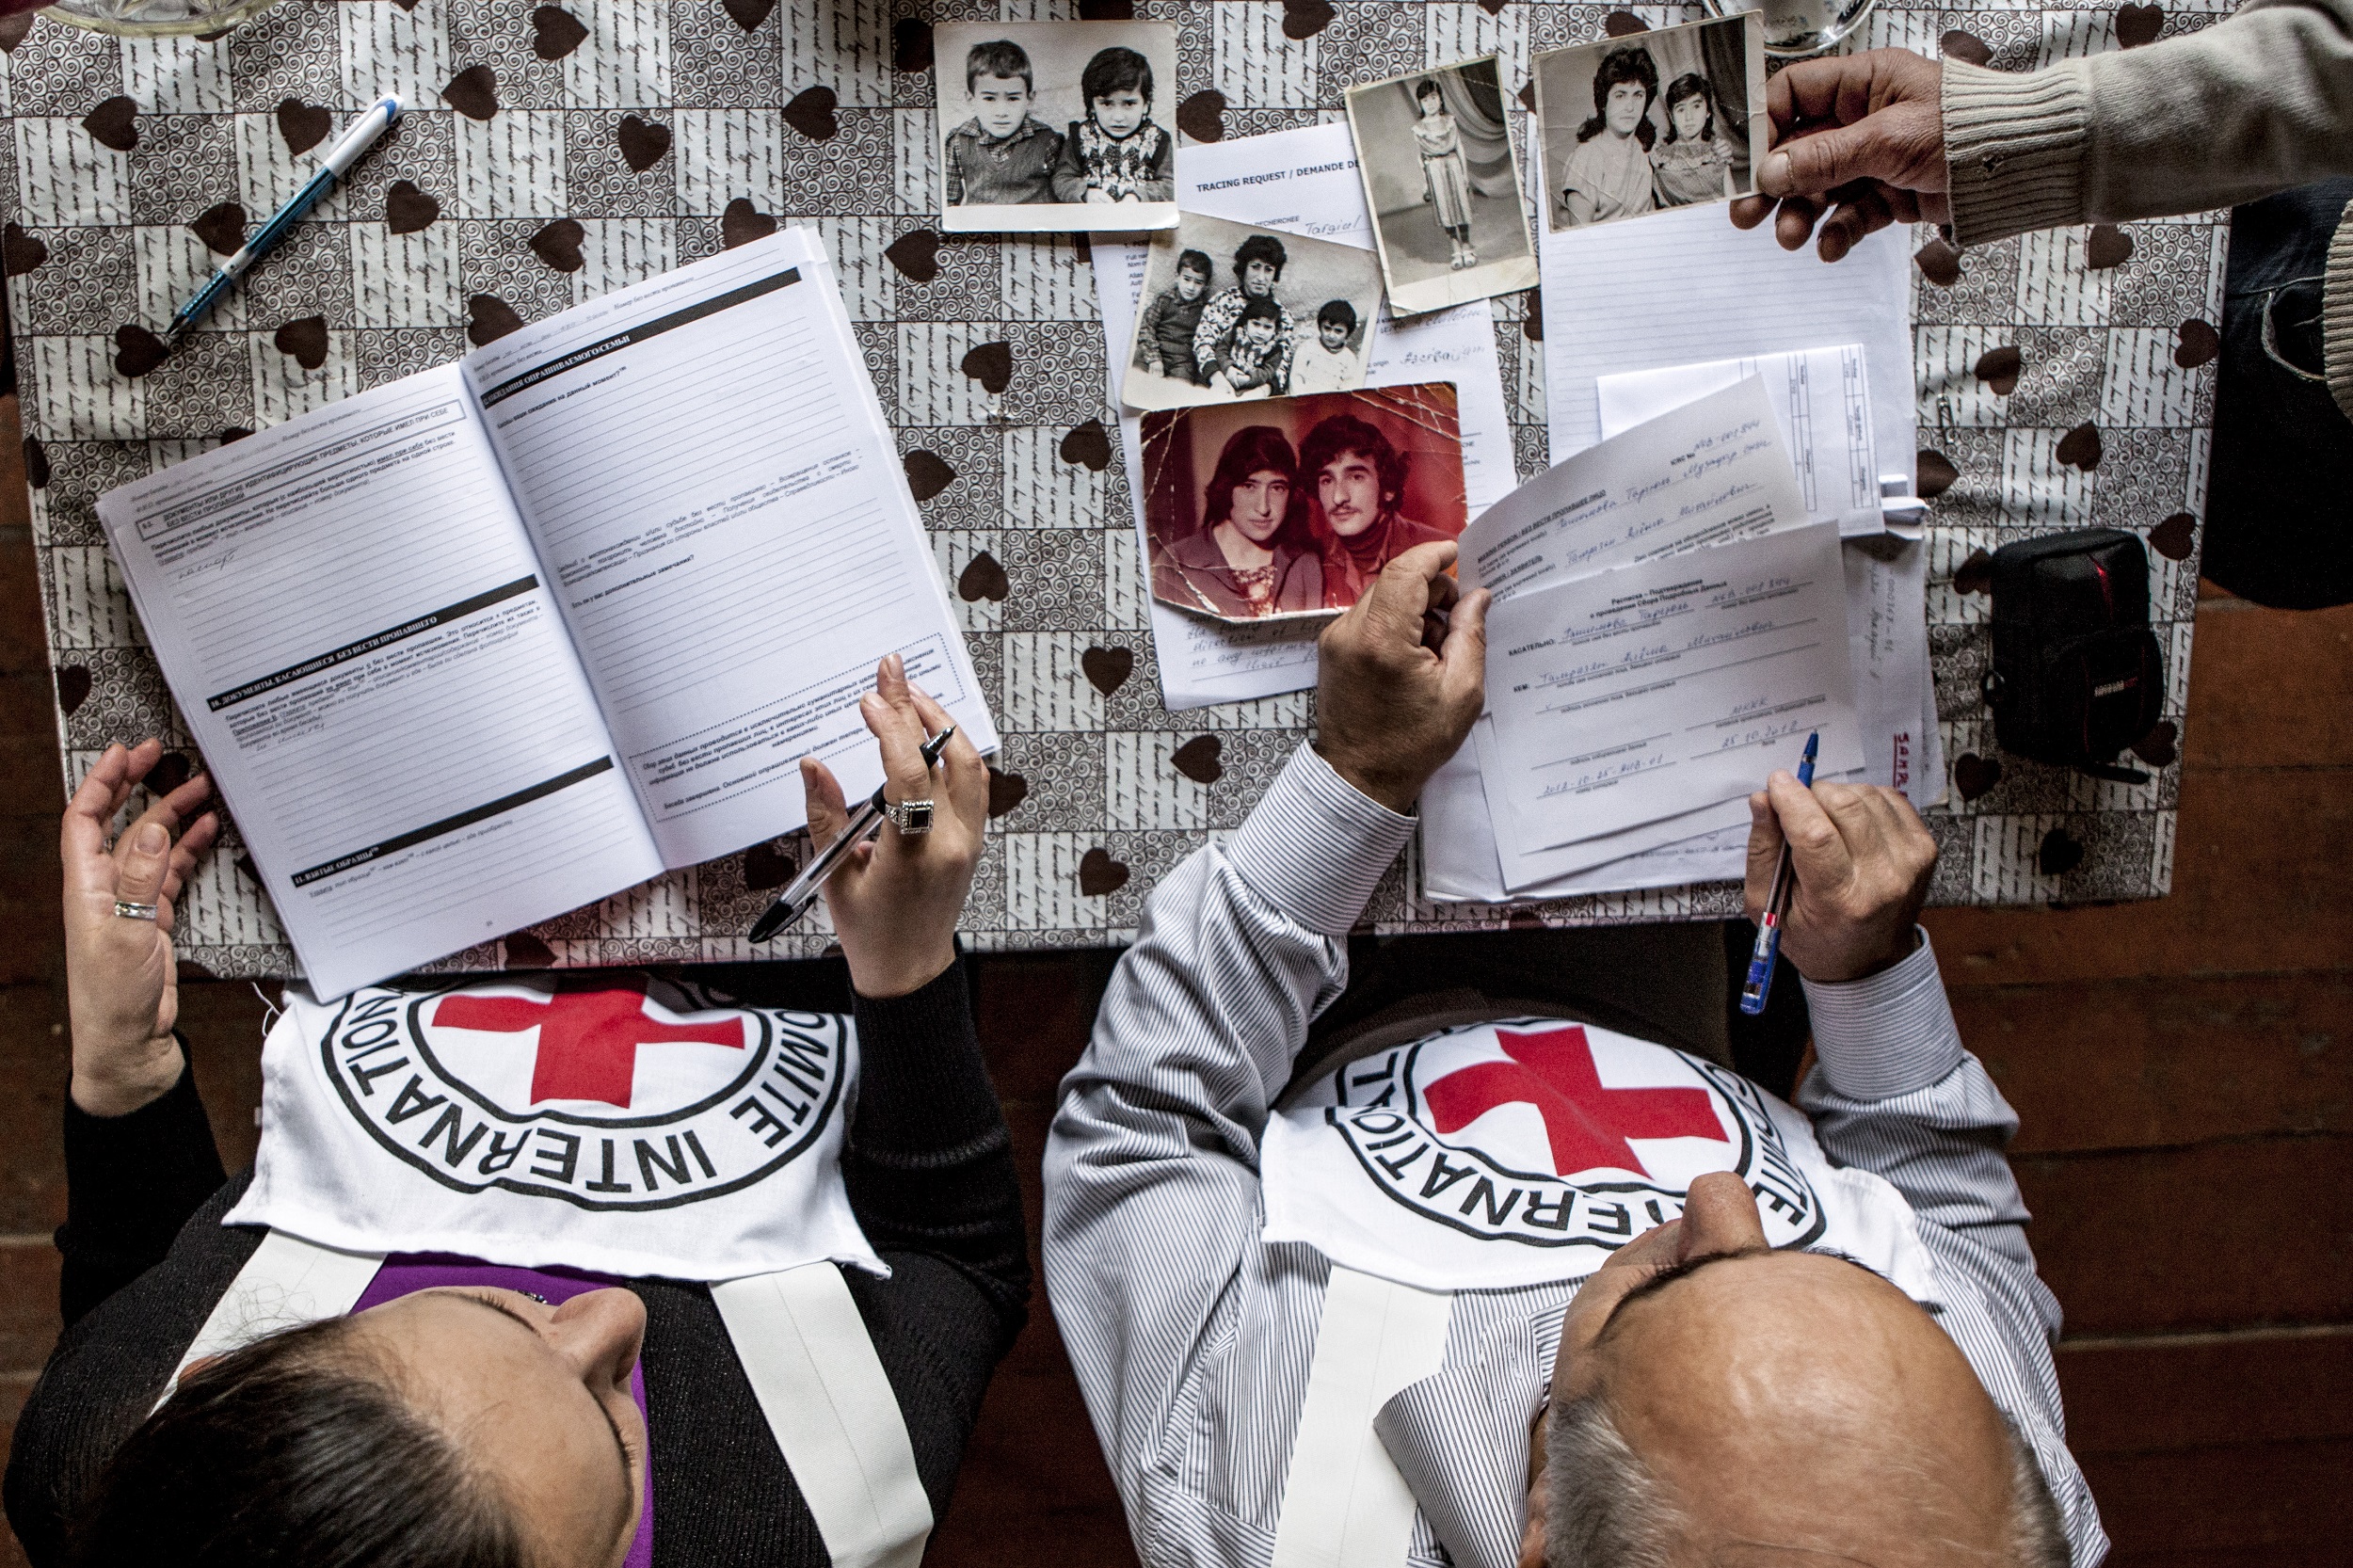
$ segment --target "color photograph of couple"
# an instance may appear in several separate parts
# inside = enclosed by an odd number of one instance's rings
[[[1536,92],[1547,231],[1554,232],[1750,194],[1767,145],[1762,28],[1755,11],[1682,25],[1540,54],[1530,64]]]
[[[1145,414],[1142,422],[1145,515],[1154,597],[1179,609],[1233,622],[1329,614],[1353,605],[1388,561],[1418,544],[1457,537],[1468,521],[1455,389],[1451,383],[1428,383]]]
[[[1176,232],[1153,236],[1122,400],[1134,408],[1162,408],[1353,389],[1363,383],[1383,289],[1379,260],[1370,250],[1185,213]]]

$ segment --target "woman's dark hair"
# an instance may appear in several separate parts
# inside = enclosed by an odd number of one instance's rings
[[[1197,271],[1206,284],[1214,280],[1213,264],[1205,252],[1194,248],[1187,248],[1181,252],[1177,260],[1176,271],[1181,272],[1189,267]]]
[[[131,1434],[103,1473],[72,1527],[70,1561],[77,1568],[522,1568],[528,1556],[504,1497],[446,1437],[409,1409],[362,1352],[343,1343],[350,1320],[337,1317],[272,1336],[198,1368]]]
[[[1238,248],[1233,258],[1238,284],[1246,273],[1249,264],[1254,261],[1264,262],[1273,267],[1278,280],[1288,259],[1284,246],[1273,235],[1260,233],[1247,236]]]
[[[1438,98],[1443,108],[1443,91],[1434,78],[1425,78],[1415,86],[1414,96],[1417,103],[1425,98]]]
[[[1702,142],[1711,141],[1714,136],[1714,126],[1712,95],[1707,79],[1696,72],[1687,72],[1675,78],[1666,90],[1664,105],[1667,119],[1666,142],[1673,143],[1679,139],[1673,118],[1674,110],[1682,102],[1697,97],[1708,105],[1707,117],[1698,138]]]
[[[1353,415],[1336,415],[1319,422],[1308,433],[1301,447],[1301,469],[1311,485],[1319,482],[1324,469],[1346,454],[1357,454],[1373,462],[1385,504],[1401,504],[1410,465],[1410,455],[1399,451],[1377,426]]]
[[[1298,486],[1299,462],[1289,440],[1277,427],[1259,424],[1243,426],[1229,437],[1218,459],[1205,495],[1204,528],[1230,520],[1233,491],[1257,472],[1270,470],[1279,472],[1291,481],[1292,489],[1283,523],[1271,542],[1306,549],[1302,499]]]
[[[1603,56],[1592,84],[1595,114],[1579,127],[1576,140],[1582,144],[1602,132],[1607,126],[1605,108],[1611,88],[1622,81],[1641,85],[1645,90],[1644,115],[1636,127],[1636,138],[1646,152],[1653,147],[1657,133],[1647,113],[1658,95],[1659,84],[1657,63],[1644,46],[1627,43],[1609,50]]]
[[[1098,51],[1082,70],[1081,87],[1082,101],[1091,112],[1094,102],[1117,90],[1137,90],[1148,107],[1154,95],[1154,79],[1148,59],[1134,49],[1115,46]]]

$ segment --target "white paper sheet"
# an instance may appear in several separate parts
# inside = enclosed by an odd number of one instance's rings
[[[1542,236],[1543,303],[1550,455],[1556,463],[1601,440],[1597,376],[1844,343],[1863,344],[1868,364],[1875,447],[1884,468],[1911,474],[1917,443],[1906,228],[1893,227],[1865,238],[1843,262],[1826,265],[1811,249],[1782,251],[1768,229],[1734,230],[1722,206],[1710,205]]]
[[[1178,199],[1182,209],[1370,249],[1374,241],[1347,126],[1337,123],[1187,148],[1178,171]],[[1508,413],[1502,394],[1491,312],[1483,301],[1401,321],[1382,312],[1369,345],[1368,387],[1451,379],[1458,389],[1466,493],[1474,515],[1510,494],[1517,483]],[[1160,673],[1164,706],[1174,711],[1308,689],[1316,683],[1316,639],[1325,621],[1241,627],[1186,615],[1153,600],[1148,608]],[[1147,250],[1145,245],[1097,235],[1093,244],[1097,296],[1107,339],[1107,384],[1115,406]],[[1135,538],[1140,556],[1145,550],[1140,489],[1131,479],[1142,471],[1140,419],[1122,411],[1121,444],[1137,506]]]
[[[1555,584],[1499,601],[1490,615],[1487,690],[1500,770],[1485,770],[1491,808],[1516,814],[1513,832],[1527,849],[1568,843],[1746,795],[1789,748],[1791,737],[1819,731],[1821,771],[1835,776],[1862,766],[1852,706],[1843,568],[1834,528],[1808,525]]]
[[[1782,433],[1810,518],[1837,523],[1843,537],[1876,536],[1884,531],[1865,348],[1857,344],[1602,376],[1596,381],[1601,429],[1604,440],[1750,376],[1761,378]]]
[[[1761,379],[1750,376],[1557,464],[1474,519],[1462,535],[1462,580],[1466,587],[1485,586],[1501,600],[1557,581],[1804,523],[1807,512]]]

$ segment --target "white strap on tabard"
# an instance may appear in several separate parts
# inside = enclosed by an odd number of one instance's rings
[[[186,1350],[156,1405],[168,1400],[189,1366],[199,1360],[237,1350],[267,1335],[346,1313],[364,1292],[383,1263],[383,1254],[347,1252],[320,1246],[280,1231],[271,1229],[232,1282]]]
[[[1271,1568],[1401,1568],[1410,1546],[1417,1502],[1372,1426],[1382,1407],[1405,1387],[1443,1369],[1452,1296],[1395,1284],[1337,1265],[1332,1266],[1297,1436],[1291,1453]]]
[[[901,1408],[837,1264],[823,1260],[797,1268],[713,1285],[710,1289],[753,1391],[820,1529],[835,1568],[918,1568],[935,1519],[917,1469]]]

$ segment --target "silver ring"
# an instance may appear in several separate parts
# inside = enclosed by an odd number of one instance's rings
[[[935,802],[929,799],[885,803],[884,813],[903,836],[918,836],[929,833],[934,826]]]
[[[118,900],[114,904],[114,914],[119,917],[144,920],[152,922],[157,920],[157,906],[152,904],[135,903]]]

